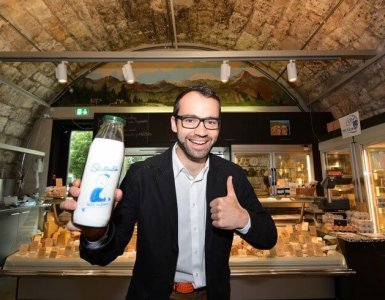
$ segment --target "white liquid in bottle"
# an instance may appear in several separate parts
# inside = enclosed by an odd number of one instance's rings
[[[73,221],[75,224],[94,227],[106,227],[109,221],[114,202],[114,194],[119,180],[124,154],[124,143],[121,141],[110,139],[96,137],[91,144],[88,155],[80,190],[80,194],[77,200],[77,207],[73,216]]]

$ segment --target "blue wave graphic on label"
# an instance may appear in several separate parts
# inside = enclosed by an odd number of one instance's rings
[[[93,164],[90,170],[93,173],[100,173],[98,172],[102,173],[98,175],[96,179],[95,186],[91,192],[90,197],[90,201],[94,206],[97,202],[101,205],[103,205],[102,203],[108,202],[112,200],[108,195],[105,195],[104,190],[109,184],[109,181],[111,177],[112,176],[108,173],[115,173],[119,171],[119,167],[115,166],[103,166],[98,163],[94,163],[96,164]]]

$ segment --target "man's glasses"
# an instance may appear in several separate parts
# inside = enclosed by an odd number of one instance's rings
[[[174,115],[175,118],[181,120],[182,126],[183,127],[187,129],[193,129],[197,128],[200,124],[202,121],[203,123],[205,128],[209,130],[214,130],[219,129],[220,125],[220,119],[218,118],[214,118],[210,117],[206,118],[200,118],[192,116],[184,116]]]

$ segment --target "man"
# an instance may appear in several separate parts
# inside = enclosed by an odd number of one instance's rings
[[[218,137],[220,126],[220,100],[213,91],[206,87],[199,86],[186,89],[176,99],[171,120],[171,130],[177,134],[177,143],[164,153],[133,165],[127,173],[117,193],[118,203],[107,228],[82,228],[80,251],[81,257],[93,264],[106,265],[123,253],[137,222],[137,255],[127,299],[230,299],[230,281],[229,258],[234,231],[253,246],[262,249],[269,249],[275,245],[277,237],[276,229],[273,220],[262,207],[255,194],[242,169],[233,163],[211,154],[210,151]],[[76,197],[79,192],[79,188],[73,187],[70,192]],[[67,203],[62,206],[68,209],[74,209],[73,203]]]

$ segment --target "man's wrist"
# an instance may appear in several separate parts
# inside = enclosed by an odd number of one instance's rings
[[[89,240],[89,238],[84,235],[83,234],[83,239],[84,245],[87,249],[92,250],[97,250],[102,248],[109,242],[111,235],[111,233],[113,226],[109,226],[111,225],[109,224],[106,229],[104,233],[99,239],[95,240]]]
[[[83,234],[87,242],[96,242],[100,240],[104,237],[105,237],[108,232],[109,228],[109,224],[108,223],[107,227],[101,228],[92,228],[92,230],[87,230],[88,231],[89,232],[85,233],[86,230],[85,230],[83,230]]]
[[[239,225],[237,229],[241,229],[245,227],[247,224],[250,218],[249,214],[247,210],[243,208],[242,211],[241,215],[239,219],[240,221],[239,220]]]
[[[242,219],[245,219],[245,221],[242,221],[242,224],[246,224],[241,228],[239,228],[236,230],[242,234],[247,234],[251,226],[251,221],[249,213],[245,209],[245,213],[242,218]]]

